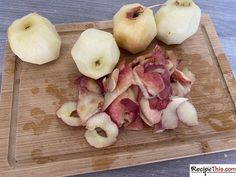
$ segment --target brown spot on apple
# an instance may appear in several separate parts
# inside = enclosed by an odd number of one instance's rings
[[[144,12],[144,8],[142,6],[138,6],[133,8],[128,12],[126,13],[126,17],[129,19],[133,20],[137,18],[138,16]]]

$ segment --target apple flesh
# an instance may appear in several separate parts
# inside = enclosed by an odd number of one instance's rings
[[[12,50],[14,54],[18,56],[23,61],[35,64],[43,64],[49,62],[58,58],[60,51],[61,44],[61,40],[53,24],[47,19],[35,13],[31,13],[21,18],[16,20],[12,23],[8,29],[8,39]]]
[[[200,22],[201,15],[201,11],[199,7],[191,0],[185,0],[185,2],[184,2],[180,0],[168,0],[165,6],[161,7],[159,10],[155,15],[156,24],[157,28],[157,38],[163,42],[168,45],[175,44],[179,44],[181,43],[191,36],[197,32]]]
[[[136,4],[131,4],[125,5],[114,15],[113,20],[113,34],[119,46],[119,47],[123,48],[127,50],[133,54],[144,51],[151,42],[155,37],[157,32],[156,29],[155,19],[152,10],[141,5],[142,4],[134,3]]]
[[[120,56],[120,52],[118,47],[111,33],[91,28],[86,30],[82,33],[77,41],[73,47],[71,51],[72,56],[79,70],[82,74],[86,76],[94,79],[98,79],[112,72],[118,61]]]

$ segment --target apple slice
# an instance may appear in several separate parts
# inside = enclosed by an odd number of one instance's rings
[[[21,18],[16,20],[12,23],[8,29],[8,39],[13,53],[17,55],[23,61],[35,64],[43,64],[54,60],[58,58],[60,51],[61,44],[61,40],[53,24],[46,18],[41,16],[36,13],[31,13]]]
[[[86,76],[94,79],[98,79],[112,72],[118,61],[120,56],[120,52],[115,40],[112,35],[111,33],[91,28],[86,30],[82,33],[77,41],[73,47],[71,51],[72,56],[79,70],[82,74]]]
[[[185,101],[189,100],[188,99],[183,97],[173,97],[172,100],[163,111],[162,114],[161,120],[162,126],[165,129],[173,129],[177,128],[178,124],[178,117],[176,111],[178,106]]]
[[[107,114],[103,112],[98,114],[97,114],[92,117],[87,121],[86,126],[87,130],[85,133],[85,138],[90,145],[96,148],[101,148],[109,146],[116,142],[119,131],[119,130],[115,123],[112,122],[110,116]],[[106,135],[102,136],[97,132],[97,128],[103,129],[102,130],[106,133],[104,134]]]
[[[190,126],[194,126],[198,125],[198,119],[197,112],[194,106],[188,101],[185,101],[181,103],[177,108],[177,113],[179,120],[186,124],[186,125]]]
[[[68,103],[64,103],[56,113],[57,116],[62,119],[63,122],[70,126],[81,126],[82,124],[82,122],[80,118],[79,117],[71,116],[71,115],[75,110],[76,112],[77,103],[73,102],[66,102]]]

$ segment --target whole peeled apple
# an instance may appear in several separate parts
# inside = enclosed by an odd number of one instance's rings
[[[152,10],[143,6],[139,4],[135,3],[136,4],[131,4],[125,5],[114,15],[113,20],[113,34],[119,46],[127,50],[133,54],[144,51],[147,47],[152,41],[155,37],[157,33],[155,19]]]
[[[199,7],[191,0],[168,0],[165,6],[161,7],[157,13],[156,13],[155,17],[157,28],[157,38],[163,42],[168,45],[175,44],[179,44],[197,32],[199,26],[201,15],[201,11]]]
[[[8,29],[8,39],[13,53],[17,55],[23,61],[35,64],[43,64],[49,62],[58,58],[60,51],[61,44],[61,40],[53,24],[47,19],[35,13],[31,13],[21,18],[16,20],[12,23]]]
[[[79,70],[82,74],[86,76],[94,79],[98,79],[112,72],[118,61],[120,56],[120,52],[118,47],[112,34],[108,32],[103,31],[92,28],[86,30],[82,33],[77,41],[73,47],[71,51],[72,56]]]

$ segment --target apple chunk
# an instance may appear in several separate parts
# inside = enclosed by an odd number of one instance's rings
[[[86,30],[82,33],[77,41],[73,47],[71,51],[72,56],[79,70],[82,74],[86,76],[94,79],[98,79],[112,72],[118,61],[120,56],[120,52],[118,47],[111,33],[91,28]]]
[[[16,20],[12,23],[8,29],[8,38],[12,51],[23,61],[35,64],[43,64],[49,62],[58,58],[60,51],[61,44],[61,40],[53,24],[47,19],[35,13],[31,13],[21,18]]]
[[[119,46],[125,49],[134,54],[145,50],[147,47],[155,37],[157,32],[156,29],[156,25],[154,17],[152,10],[143,6],[139,4],[135,3],[136,4],[131,4],[125,5],[114,15],[113,20],[113,33],[116,40]]]

